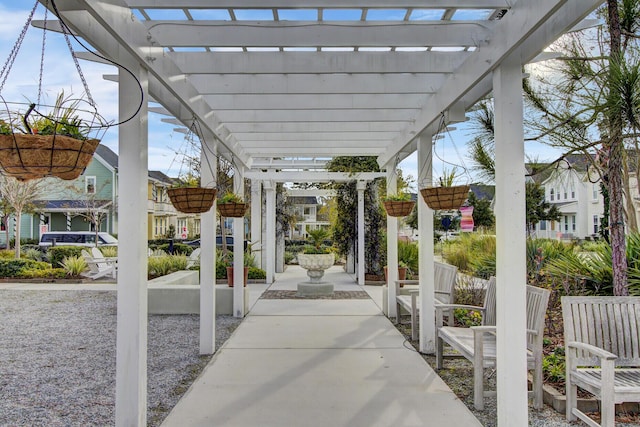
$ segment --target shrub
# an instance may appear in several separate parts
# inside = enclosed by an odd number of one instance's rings
[[[255,267],[249,267],[248,274],[248,279],[260,280],[261,279],[266,279],[266,272],[263,270],[259,268]]]
[[[418,274],[419,264],[418,244],[416,242],[412,242],[398,241],[398,261],[404,263],[409,270],[411,274]]]
[[[188,245],[180,243],[174,243],[173,250],[174,254],[180,254],[188,256],[193,252],[194,248]],[[169,243],[165,243],[157,246],[154,250],[161,250],[169,254]]]
[[[291,262],[295,259],[296,255],[292,252],[288,250],[284,252],[284,263],[287,264],[291,264]]]
[[[66,275],[71,276],[79,276],[83,271],[87,269],[87,264],[85,260],[82,256],[70,256],[72,257],[67,257],[63,259],[62,263],[62,267],[65,271]]]
[[[49,267],[44,269],[25,269],[20,272],[20,278],[31,279],[42,278],[61,279],[67,277],[66,269],[60,268],[51,268]]]
[[[51,268],[48,263],[30,260],[20,258],[22,259],[0,259],[0,277],[5,277],[9,278],[22,277],[22,273],[27,270],[41,270]]]
[[[566,378],[566,369],[565,360],[564,347],[556,347],[553,352],[543,357],[542,366],[545,381],[556,382],[564,382]]]
[[[50,247],[47,252],[52,266],[54,268],[63,268],[63,265],[62,265],[64,258],[74,257],[78,257],[82,255],[81,253],[83,249],[82,247],[74,246],[57,246],[53,247]]]
[[[38,261],[42,261],[44,256],[43,252],[37,249],[27,249],[20,254],[24,258],[33,260]]]
[[[11,259],[15,257],[15,253],[13,250],[7,249],[2,249],[4,250],[0,250],[0,259]]]
[[[179,270],[186,270],[188,261],[186,256],[182,255],[165,255],[167,256],[154,257],[150,257],[148,261],[148,276],[150,278],[163,276]]]
[[[114,258],[117,257],[118,251],[118,250],[117,246],[105,246],[99,248],[102,253],[104,257],[110,258]]]

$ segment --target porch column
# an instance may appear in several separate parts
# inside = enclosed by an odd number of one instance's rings
[[[251,182],[250,228],[251,226],[250,240],[252,251],[256,261],[257,266],[262,268],[263,264],[262,260],[265,249],[263,240],[262,239],[262,181],[257,179],[252,179]]]
[[[364,199],[364,191],[366,190],[367,182],[360,179],[357,183],[357,195],[358,199],[357,216],[358,249],[357,260],[357,271],[358,285],[365,285],[365,235],[364,216],[365,212]]]
[[[71,219],[72,221],[71,214],[68,212],[65,213],[66,223],[66,231],[71,231]]]
[[[420,352],[430,354],[435,353],[435,314],[433,306],[435,301],[434,256],[434,226],[433,211],[424,201],[420,193],[418,193],[417,199],[418,219],[419,249],[419,296],[421,307],[421,316],[419,316],[419,340]],[[420,135],[417,142],[418,176],[418,184],[422,187],[432,186],[432,135]]]
[[[398,240],[397,236],[398,232],[398,218],[387,215],[387,268],[388,278],[387,282],[388,292],[388,317],[395,317],[397,309],[396,304],[396,296],[395,281],[398,280],[398,261],[397,254]],[[396,165],[394,163],[387,166],[387,195],[395,194],[397,190],[397,182]]]
[[[116,427],[146,426],[147,388],[147,234],[148,118],[146,101],[148,94],[148,75],[146,70],[137,65],[127,65],[135,75],[143,89],[145,101],[141,109],[135,117],[119,126],[119,194],[118,213],[121,218],[127,218],[120,223],[119,236],[126,236],[126,244],[120,244],[118,248],[117,302],[116,369],[116,404],[115,409]],[[126,72],[119,71],[119,118],[130,117],[140,100],[141,94],[136,81]]]
[[[523,136],[522,71],[520,61],[506,60],[493,72],[493,83],[495,122],[495,136],[496,228],[497,248],[496,252],[497,272],[497,382],[498,426],[528,426],[527,389],[526,336],[526,282],[525,187],[524,149]]]
[[[264,188],[266,195],[266,249],[265,253],[266,259],[266,281],[268,284],[273,283],[275,275],[276,259],[276,182],[269,180],[264,182]]]
[[[233,312],[235,317],[245,317],[244,300],[244,217],[233,218],[233,230],[234,242],[233,261],[234,271]],[[244,174],[238,167],[233,175],[234,187],[234,192],[239,196],[244,199]]]
[[[216,267],[216,199],[210,210],[200,215],[201,220],[200,233],[201,237],[200,270],[200,323],[199,350],[201,355],[213,354],[215,350],[215,343],[216,297],[215,293],[216,279],[215,271]],[[217,171],[217,162],[214,158],[217,154],[217,141],[203,138],[201,153],[201,184],[206,187],[215,186]]]

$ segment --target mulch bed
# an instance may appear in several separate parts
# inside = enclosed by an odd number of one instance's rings
[[[334,291],[332,295],[304,296],[299,296],[296,290],[267,290],[262,294],[261,299],[321,299],[328,300],[351,299],[369,299],[369,295],[364,291]]]

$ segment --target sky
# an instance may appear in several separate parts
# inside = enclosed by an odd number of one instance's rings
[[[7,101],[37,101],[40,61],[42,46],[42,30],[30,26],[10,71],[4,74],[6,81],[0,90],[0,95]],[[68,94],[79,96],[85,92],[63,35],[47,31],[42,82],[43,103],[53,103],[61,88]],[[170,176],[177,176],[182,168],[182,163],[175,151],[186,150],[185,134],[174,130],[175,126],[160,122],[163,116],[149,112],[149,169],[162,171]],[[468,142],[473,139],[474,131],[469,121],[455,124],[455,129],[446,133],[443,138],[435,141],[433,168],[436,178],[445,168],[449,170],[455,165],[459,171],[469,171],[460,176],[460,180],[474,182],[478,179],[472,169],[472,163],[466,154]],[[108,121],[117,122],[117,83],[104,80],[103,74],[117,74],[117,67],[80,60],[80,66],[98,110]],[[33,4],[14,0],[0,0],[0,59],[4,65],[23,28]],[[561,153],[541,144],[527,143],[526,152],[540,161],[553,160]],[[414,180],[413,190],[417,189],[417,159],[414,153],[399,164],[404,176],[412,176]],[[101,138],[103,144],[118,153],[118,137],[117,126],[111,126]],[[39,5],[34,19],[43,19],[44,8]],[[73,49],[79,52],[86,50],[72,40]]]

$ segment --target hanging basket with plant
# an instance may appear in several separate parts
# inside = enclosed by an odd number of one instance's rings
[[[404,217],[409,215],[413,209],[416,203],[412,201],[410,195],[406,193],[399,193],[395,195],[387,195],[383,200],[383,204],[388,215],[394,217]]]
[[[59,92],[54,105],[48,104],[43,100],[43,76],[52,73],[45,73],[45,44],[48,27],[48,7],[44,8],[43,32],[37,93],[32,98],[36,101],[26,103],[7,100],[8,95],[3,91],[13,65],[29,28],[35,27],[32,23],[34,15],[40,3],[36,1],[19,36],[0,73],[0,102],[4,108],[0,112],[0,173],[21,180],[36,179],[51,176],[67,180],[75,179],[82,174],[90,162],[99,144],[101,137],[112,124],[107,122],[98,112],[72,47],[71,36],[81,45],[86,48],[82,41],[78,40],[58,12],[54,3],[50,4],[57,15],[57,21],[71,54],[72,59],[84,88],[84,94],[80,99],[65,95],[63,89]],[[56,52],[55,61],[60,62],[59,56]],[[22,94],[23,98],[29,99],[28,95]],[[28,54],[32,56],[31,49]]]
[[[248,204],[243,201],[239,196],[234,193],[227,193],[217,201],[217,207],[218,211],[222,217],[232,217],[239,218],[244,216],[248,208]]]
[[[182,187],[173,187],[168,189],[167,193],[172,204],[177,210],[183,213],[203,213],[209,211],[213,205],[216,196],[217,190],[213,188],[208,188],[196,186],[184,186]]]
[[[457,167],[453,167],[449,172],[443,165],[442,171],[442,175],[438,178],[439,186],[423,185],[420,192],[426,204],[433,210],[457,210],[467,201],[470,189],[470,184],[456,184],[458,176]],[[445,116],[442,112],[437,134],[448,132],[445,120]],[[452,164],[437,154],[434,144],[434,156],[440,159],[443,164]],[[462,158],[460,158],[461,165],[464,172],[468,175],[468,172],[462,163]],[[454,150],[458,152],[453,140],[449,134]]]
[[[470,189],[470,185],[457,185],[459,186],[428,187],[420,190],[422,196],[426,204],[433,210],[455,210],[460,208],[465,202],[467,200]]]

